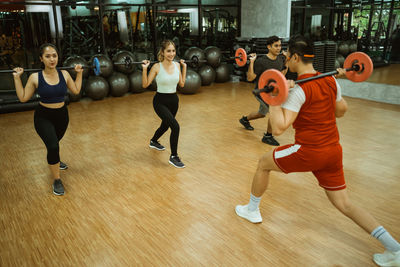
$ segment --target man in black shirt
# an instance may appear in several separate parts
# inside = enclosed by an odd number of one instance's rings
[[[250,62],[247,74],[248,81],[255,81],[256,85],[256,89],[258,89],[258,81],[261,74],[265,71],[269,69],[275,69],[281,71],[285,75],[287,71],[286,62],[286,58],[284,55],[280,54],[281,50],[281,40],[276,36],[272,36],[267,39],[267,43],[268,53],[266,56],[261,56],[257,58],[256,54],[250,54]],[[247,116],[243,116],[239,121],[247,130],[254,130],[249,121],[252,120],[265,117],[269,110],[269,106],[257,98],[260,103],[259,110],[251,113]],[[268,126],[267,131],[262,138],[262,142],[274,146],[279,146],[279,144],[272,135],[272,130],[270,122],[268,120]]]

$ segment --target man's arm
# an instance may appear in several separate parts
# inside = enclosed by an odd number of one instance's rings
[[[336,102],[335,111],[335,116],[338,118],[343,117],[345,113],[347,110],[348,106],[346,101],[345,101],[342,97],[341,100]]]
[[[298,113],[281,107],[282,106],[270,106],[269,110],[270,114],[270,120],[272,128],[272,134],[276,136],[280,135],[290,127],[293,123],[297,117]]]
[[[250,61],[247,73],[247,79],[248,81],[252,81],[257,77],[254,71],[254,63],[256,59],[256,54],[252,54],[254,53],[250,54]]]

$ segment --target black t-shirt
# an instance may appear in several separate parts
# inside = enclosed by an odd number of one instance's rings
[[[254,81],[256,84],[256,89],[258,89],[258,82],[259,78],[263,72],[269,69],[275,69],[279,71],[281,71],[286,68],[285,67],[286,57],[280,53],[275,60],[272,60],[265,55],[263,56],[258,56],[254,63],[254,72],[256,76],[255,80]]]

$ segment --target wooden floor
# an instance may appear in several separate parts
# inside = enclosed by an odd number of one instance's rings
[[[67,194],[61,197],[51,194],[51,180],[45,157],[45,148],[33,127],[33,111],[0,115],[0,259],[0,266],[285,266],[375,266],[371,254],[383,251],[383,247],[355,224],[337,211],[328,201],[323,191],[310,173],[284,174],[272,173],[270,189],[263,197],[260,209],[264,220],[262,224],[254,225],[236,216],[234,205],[247,203],[252,179],[260,156],[273,148],[260,141],[266,126],[266,119],[254,120],[255,131],[247,131],[237,122],[241,116],[257,109],[258,105],[251,93],[252,83],[226,83],[203,87],[197,95],[180,95],[180,107],[177,117],[181,126],[178,154],[186,165],[186,169],[176,169],[168,163],[169,151],[169,133],[161,138],[161,143],[167,146],[167,151],[155,151],[148,148],[149,140],[160,122],[152,107],[153,91],[95,102],[86,100],[69,105],[70,125],[61,144],[61,159],[69,164],[69,169],[61,172]],[[352,200],[370,211],[396,238],[400,240],[400,106],[348,98],[349,112],[338,122],[344,153],[344,171]],[[276,138],[283,144],[293,141],[293,129]]]
[[[381,83],[393,85],[400,85],[400,64],[391,64],[391,65],[383,67],[375,68],[373,72],[367,81],[368,82]]]

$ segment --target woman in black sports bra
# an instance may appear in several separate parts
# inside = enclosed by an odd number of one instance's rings
[[[15,68],[13,73],[16,92],[18,97],[21,102],[25,102],[29,100],[37,88],[37,92],[40,96],[40,102],[35,111],[34,116],[34,123],[36,131],[43,141],[47,149],[47,160],[54,180],[53,185],[53,193],[57,195],[64,195],[64,188],[60,178],[60,169],[67,169],[66,163],[60,163],[59,148],[59,142],[64,135],[69,122],[68,111],[65,102],[65,97],[68,88],[73,94],[79,94],[81,89],[82,81],[82,66],[79,64],[74,67],[77,74],[75,82],[66,70],[57,70],[56,68],[58,61],[58,52],[56,47],[52,44],[43,44],[40,48],[40,59],[44,65],[44,70],[30,75],[24,89],[20,77],[24,71],[23,68]]]

